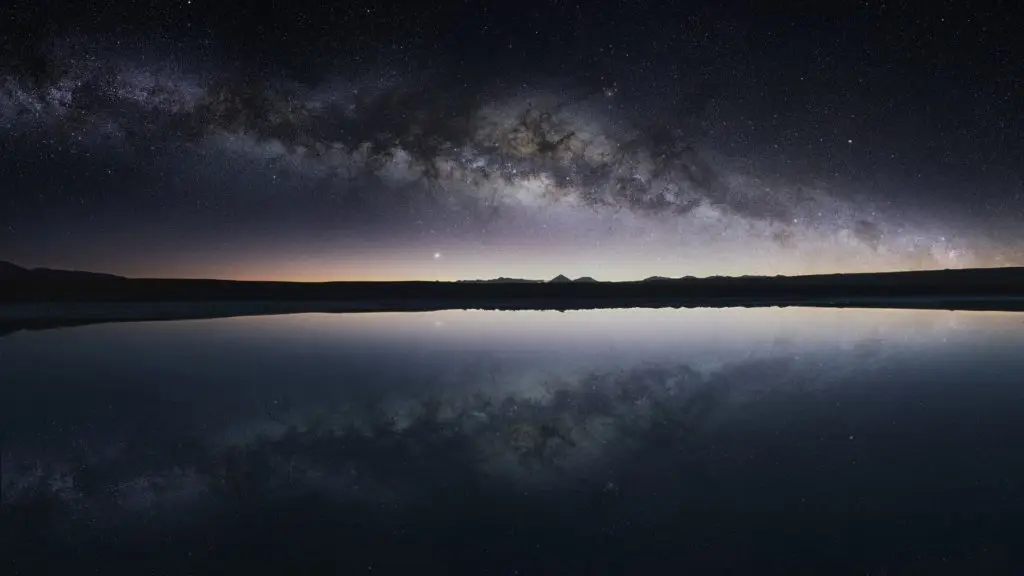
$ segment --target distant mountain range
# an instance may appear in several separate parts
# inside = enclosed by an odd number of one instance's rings
[[[574,280],[562,274],[547,281],[509,278],[460,282],[257,282],[208,279],[135,279],[102,273],[22,267],[8,262],[0,262],[0,301],[139,301],[288,300],[292,301],[392,300],[404,306],[413,301],[445,302],[447,306],[499,302],[554,301],[633,305],[678,301],[737,301],[748,300],[786,302],[821,300],[832,302],[869,298],[1007,297],[1024,300],[1024,267],[794,276],[685,277],[676,279],[657,276],[634,282],[600,282],[588,276]]]
[[[547,281],[539,280],[500,277],[495,279],[483,280],[459,280],[458,283],[475,284],[519,284],[568,283],[596,283],[598,281],[591,277],[587,276],[578,278],[573,280],[564,275],[559,275]]]
[[[113,279],[128,280],[121,276],[110,274],[71,270],[63,270],[44,268],[27,268],[5,261],[0,261],[0,280],[22,280],[29,279],[38,280],[51,279],[55,280],[66,279]],[[503,277],[483,280],[460,280],[456,283],[467,284],[521,284],[566,283],[597,283],[598,281],[588,276],[578,278],[574,280],[564,275],[559,275],[547,281],[528,279]]]
[[[201,279],[191,280],[164,278],[134,279],[112,274],[85,271],[44,268],[28,268],[0,260],[0,281],[30,281],[34,283],[49,281],[84,281],[101,280],[128,283],[208,284],[255,285],[288,285],[292,286],[313,285],[338,286],[351,284],[368,285],[398,285],[429,284],[558,285],[593,284],[603,286],[620,286],[644,284],[690,286],[702,285],[717,286],[821,285],[844,285],[855,286],[904,285],[926,283],[938,286],[944,284],[980,283],[1002,285],[1015,290],[1024,280],[1024,267],[1015,267],[892,272],[806,275],[802,276],[764,275],[718,276],[703,277],[687,276],[678,277],[652,276],[639,281],[602,282],[588,276],[573,279],[561,274],[547,280],[501,277],[492,279],[462,280],[450,282],[409,281],[387,282],[331,282],[313,283],[278,281],[234,281],[215,279]]]
[[[61,270],[45,268],[25,268],[9,262],[0,261],[0,280],[23,279],[62,279],[84,278],[103,279],[127,279],[121,276],[110,274],[70,270]],[[559,275],[549,280],[541,280],[505,277],[490,279],[468,280],[460,280],[455,282],[462,284],[531,284],[596,283],[601,282],[589,276],[578,277],[574,280],[564,275]],[[659,276],[653,276],[644,280],[645,282],[652,281],[671,281],[676,279]],[[689,275],[689,279],[695,278]]]
[[[0,321],[36,322],[45,321],[74,322],[120,319],[157,319],[302,312],[415,311],[454,309],[555,310],[610,308],[785,306],[872,307],[1024,311],[1024,267],[793,276],[688,277],[678,278],[653,277],[634,282],[599,282],[588,276],[573,280],[562,274],[547,281],[507,278],[462,282],[321,282],[317,283],[196,279],[139,279],[87,272],[27,268],[0,261]],[[48,303],[43,307],[10,307],[9,303]]]
[[[482,280],[484,279],[472,280],[459,280],[458,283],[469,284],[532,284],[541,283],[544,281],[527,279],[516,278],[498,277],[500,278]]]

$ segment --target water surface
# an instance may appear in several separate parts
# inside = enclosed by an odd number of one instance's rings
[[[324,314],[102,325],[12,334],[0,338],[3,530],[16,574],[94,565],[165,573],[223,573],[247,568],[308,572],[330,567],[362,572],[435,567],[504,574],[559,570],[604,574],[693,569],[703,573],[800,570],[879,574],[950,569],[1012,573],[1024,567],[1015,547],[1024,506],[1024,314],[791,308],[516,312],[452,311],[424,313]]]

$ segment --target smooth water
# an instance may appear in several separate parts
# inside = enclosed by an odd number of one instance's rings
[[[1024,315],[962,312],[806,309],[699,309],[571,312],[448,312],[333,315],[328,314],[100,325],[0,336],[3,562],[19,574],[100,567],[107,573],[226,574],[251,569],[310,574],[323,568],[361,572],[436,568],[487,573],[791,572],[882,574],[951,569],[993,573],[1024,571],[1020,529],[1024,521]]]

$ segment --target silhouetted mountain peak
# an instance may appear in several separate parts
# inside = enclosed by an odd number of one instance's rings
[[[594,283],[599,282],[592,277],[588,276],[584,276],[584,277],[577,278],[574,282],[579,283]]]
[[[34,281],[41,280],[65,280],[88,279],[98,280],[123,279],[123,277],[110,274],[92,272],[43,268],[25,268],[6,261],[0,261],[0,280],[30,279]]]
[[[572,280],[565,276],[561,274],[549,280],[549,283],[571,283]]]
[[[21,277],[28,274],[29,270],[6,261],[0,261],[0,279]]]

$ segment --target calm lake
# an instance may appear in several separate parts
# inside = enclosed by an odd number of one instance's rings
[[[99,325],[9,334],[0,338],[3,574],[32,574],[93,569],[141,574],[377,572],[461,569],[480,574],[586,573],[591,574],[692,573],[1023,573],[1024,564],[1024,314],[791,308],[526,312],[449,311],[427,313],[321,314]]]

